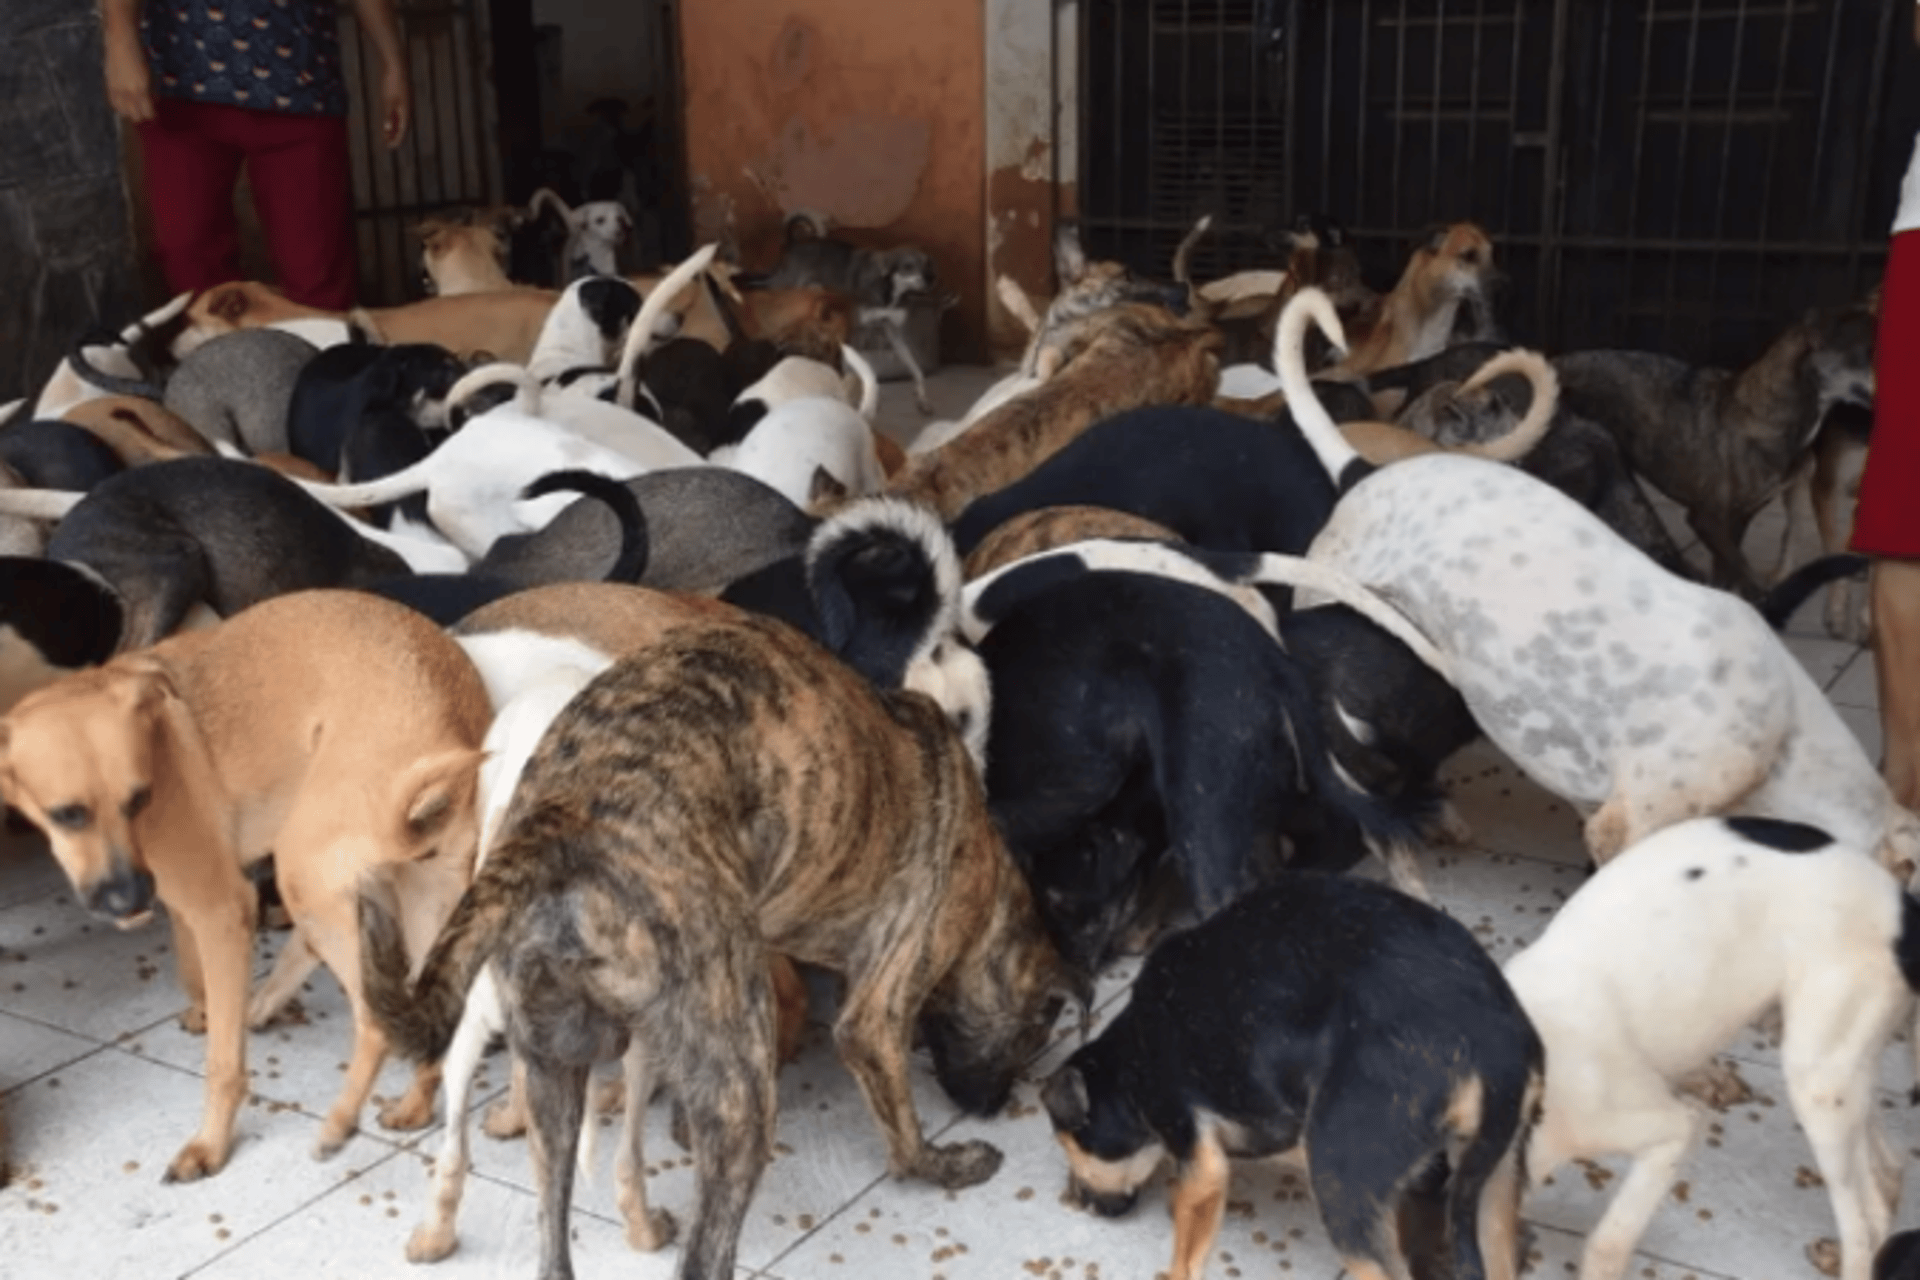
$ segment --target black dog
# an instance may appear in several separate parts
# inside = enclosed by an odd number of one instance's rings
[[[1272,876],[1291,857],[1297,865],[1344,871],[1367,852],[1341,819],[1381,845],[1411,845],[1431,806],[1390,801],[1357,789],[1336,771],[1315,695],[1299,665],[1240,606],[1217,593],[1170,579],[1128,572],[1094,572],[1045,587],[999,616],[978,649],[991,677],[994,711],[987,745],[988,802],[1064,956],[1086,970],[1104,964],[1131,923],[1163,850],[1204,918]]]
[[[1205,407],[1169,406],[1135,409],[1090,428],[1018,482],[972,502],[955,521],[955,541],[962,555],[969,554],[992,530],[1013,517],[1045,507],[1080,504],[1100,506],[1141,516],[1174,530],[1187,542],[1214,550],[1304,553],[1333,510],[1334,488],[1290,417],[1268,423]]]
[[[1435,909],[1370,881],[1286,872],[1201,925],[1169,939],[1149,957],[1116,1021],[1049,1079],[1041,1094],[1070,1164],[1069,1194],[1104,1216],[1123,1215],[1165,1158],[1180,1166],[1173,1188],[1174,1275],[1198,1280],[1226,1208],[1230,1156],[1267,1156],[1303,1148],[1315,1202],[1348,1274],[1368,1280],[1409,1274],[1398,1219],[1411,1188],[1428,1180],[1440,1158],[1451,1168],[1437,1188],[1453,1280],[1515,1274],[1524,1146],[1544,1078],[1543,1046],[1497,966],[1464,927]]]
[[[409,572],[399,555],[362,537],[333,511],[276,471],[250,462],[194,456],[152,464],[122,472],[95,487],[57,526],[47,545],[47,558],[82,565],[96,572],[124,601],[125,619],[117,650],[143,649],[175,631],[196,603],[205,602],[222,618],[275,595],[312,588],[363,586]]]

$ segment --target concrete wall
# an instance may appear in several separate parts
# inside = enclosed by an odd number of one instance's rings
[[[1077,156],[1074,136],[1077,117],[1077,8],[1072,2],[1055,6],[1028,0],[984,0],[986,272],[989,285],[1001,274],[1011,277],[1039,304],[1053,292],[1052,239],[1056,216],[1071,217],[1076,211]],[[1007,314],[990,288],[988,302],[988,338],[995,356],[1010,356],[1024,349],[1028,334]]]
[[[691,199],[696,242],[733,236],[747,265],[764,266],[777,259],[784,216],[802,208],[825,214],[846,238],[870,245],[917,244],[933,254],[942,282],[961,296],[942,333],[945,359],[978,360],[985,354],[983,35],[981,5],[937,0],[700,0],[680,6]]]
[[[115,121],[105,100],[99,31],[92,0],[0,0],[0,147],[0,403],[36,392],[75,337],[96,320],[120,327],[133,318],[132,263]]]

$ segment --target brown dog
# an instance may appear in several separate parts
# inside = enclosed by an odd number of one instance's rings
[[[541,1182],[542,1276],[570,1275],[567,1204],[589,1068],[628,1051],[628,1097],[645,1099],[655,1069],[686,1107],[700,1194],[676,1274],[686,1278],[730,1276],[744,1213],[772,1152],[776,1100],[773,1008],[764,953],[770,948],[845,974],[847,989],[834,1037],[887,1139],[890,1172],[958,1189],[992,1176],[1002,1156],[984,1141],[935,1146],[924,1139],[908,1083],[908,1056],[918,1026],[946,1091],[969,1112],[998,1110],[1021,1063],[1042,1044],[1067,976],[989,816],[975,766],[939,707],[916,693],[882,693],[798,633],[769,619],[687,624],[596,678],[560,713],[527,766],[493,851],[409,990],[400,939],[374,892],[361,905],[370,1002],[405,1053],[428,1060],[445,1051],[479,967],[495,964],[514,1051],[528,1063],[532,1148]],[[640,1185],[622,1204],[632,1234],[658,1235]]]
[[[358,308],[346,314],[299,306],[268,286],[257,282],[235,282],[210,289],[194,299],[187,311],[188,325],[174,349],[180,355],[217,334],[293,320],[326,320],[359,325],[373,341],[385,344],[434,343],[464,357],[480,352],[490,353],[494,359],[523,364],[528,360],[558,293],[552,291],[518,286],[492,292],[432,298],[391,308]]]
[[[253,1010],[260,1022],[293,990],[282,979],[311,969],[304,957],[317,952],[344,986],[354,1009],[355,1047],[345,1082],[323,1125],[317,1155],[330,1155],[351,1135],[387,1048],[362,999],[354,901],[361,872],[385,863],[404,887],[407,935],[422,952],[469,878],[476,838],[475,770],[490,714],[485,688],[459,648],[421,615],[368,594],[328,591],[280,596],[211,629],[182,635],[37,690],[0,721],[0,793],[44,831],[80,902],[126,929],[149,920],[157,897],[173,920],[180,979],[192,1002],[182,1024],[208,1031],[206,1110],[201,1129],[168,1165],[167,1181],[190,1181],[220,1171],[230,1154],[235,1114],[246,1094],[245,1039],[256,896],[245,868],[270,852],[297,931]],[[416,1128],[430,1121],[438,1070],[422,1069],[408,1094],[380,1117],[389,1127]]]
[[[1091,539],[1137,539],[1180,542],[1179,535],[1167,527],[1133,514],[1092,505],[1065,505],[1029,511],[1001,524],[975,547],[964,563],[964,578],[970,582],[1016,561],[1048,550]]]
[[[1433,356],[1458,337],[1483,338],[1492,336],[1487,296],[1498,277],[1491,240],[1478,225],[1464,221],[1437,230],[1412,255],[1398,283],[1382,302],[1376,320],[1369,328],[1352,327],[1347,330],[1349,344],[1347,356],[1320,376],[1352,380],[1377,371]],[[1457,335],[1456,326],[1462,306],[1473,308],[1474,331]]]
[[[126,467],[191,455],[210,456],[216,451],[187,421],[152,400],[134,396],[108,396],[82,402],[67,410],[62,420],[86,430],[107,445]]]
[[[411,229],[421,242],[423,271],[434,295],[445,297],[518,288],[508,275],[509,238],[514,228],[525,221],[525,212],[508,205],[469,212],[462,216],[433,216],[424,218]]]
[[[910,458],[907,466],[889,481],[888,492],[932,506],[944,520],[953,520],[973,499],[1012,484],[1096,422],[1141,405],[1204,404],[1212,400],[1218,387],[1220,335],[1208,325],[1178,319],[1161,307],[1124,302],[1082,322],[1084,349],[1041,385],[1009,401],[942,446]]]

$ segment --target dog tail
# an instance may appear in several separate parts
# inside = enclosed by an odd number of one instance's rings
[[[1512,1240],[1517,1235],[1521,1198],[1526,1184],[1526,1150],[1540,1113],[1544,1086],[1544,1052],[1538,1037],[1515,1003],[1515,1032],[1523,1031],[1528,1051],[1524,1058],[1497,1064],[1506,1070],[1483,1069],[1478,1073],[1479,1103],[1471,1130],[1462,1124],[1455,1130],[1465,1143],[1447,1179],[1447,1217],[1453,1252],[1453,1273],[1458,1276],[1491,1274],[1480,1247],[1480,1223],[1483,1217],[1483,1201],[1488,1194],[1502,1194],[1504,1203],[1484,1206],[1484,1214],[1505,1218],[1514,1234],[1492,1233]],[[1489,1191],[1488,1182],[1503,1164],[1511,1164],[1511,1174],[1498,1191]]]
[[[289,477],[312,497],[333,508],[350,510],[393,502],[428,488],[437,466],[436,451],[399,470],[374,480],[345,484],[311,481],[297,476]]]
[[[1436,645],[1408,617],[1376,592],[1345,573],[1306,558],[1276,553],[1262,553],[1254,557],[1201,553],[1225,570],[1231,568],[1235,560],[1253,559],[1251,572],[1242,570],[1233,580],[1245,585],[1286,586],[1314,591],[1348,606],[1407,646],[1419,660],[1451,683],[1455,682],[1450,663]]]
[[[718,244],[710,243],[696,251],[667,274],[644,298],[639,312],[629,329],[624,350],[620,359],[617,401],[622,407],[633,409],[642,372],[642,363],[654,340],[654,328],[668,307],[713,260]]]
[[[881,689],[904,688],[911,669],[958,629],[961,567],[950,535],[932,509],[898,498],[871,498],[857,501],[820,525],[810,538],[805,557],[806,577],[819,622],[821,643]]]
[[[879,403],[879,389],[877,376],[870,363],[852,346],[843,343],[841,349],[843,360],[852,371],[859,382],[861,390],[857,409],[863,419],[871,426],[877,415]]]
[[[1865,571],[1869,565],[1868,557],[1855,553],[1843,553],[1819,558],[1804,565],[1778,583],[1760,603],[1760,613],[1774,631],[1783,630],[1795,612],[1815,590],[1835,580],[1850,577]]]
[[[38,520],[58,520],[66,515],[86,497],[85,492],[23,488],[0,490],[0,515],[15,516]]]
[[[504,831],[434,941],[416,980],[408,984],[409,964],[402,932],[389,906],[392,885],[376,874],[361,885],[358,910],[364,993],[373,1016],[399,1054],[414,1062],[435,1062],[445,1055],[465,1010],[468,994],[480,971],[506,942],[509,930],[539,902],[569,890],[569,870],[579,859],[555,856],[553,845],[578,828],[577,819],[548,804],[520,816]]]
[[[1172,264],[1173,279],[1191,292],[1192,284],[1190,272],[1190,263],[1192,252],[1211,226],[1211,215],[1202,215],[1180,243],[1175,252]]]
[[[526,208],[529,220],[538,219],[544,209],[550,209],[558,215],[563,223],[571,224],[572,210],[562,198],[550,188],[542,187],[533,193],[529,199]]]
[[[618,553],[614,563],[602,580],[617,583],[637,583],[645,571],[650,557],[650,535],[645,515],[634,492],[624,483],[590,471],[574,469],[549,473],[540,477],[522,491],[522,499],[530,499],[561,491],[573,491],[599,501],[611,509],[619,522],[621,534]]]
[[[95,388],[115,394],[159,400],[164,396],[164,386],[148,378],[133,379],[109,373],[95,366],[87,350],[94,346],[112,348],[122,346],[121,337],[102,327],[83,332],[70,347],[68,359],[78,377]]]
[[[1274,361],[1292,417],[1341,494],[1374,470],[1343,436],[1315,394],[1305,366],[1304,345],[1308,324],[1316,324],[1338,351],[1344,352],[1346,344],[1344,330],[1329,296],[1319,288],[1309,287],[1298,290],[1283,308],[1275,331]]]
[[[1560,389],[1556,371],[1539,353],[1521,348],[1502,353],[1485,363],[1461,386],[1463,392],[1480,389],[1497,377],[1509,374],[1523,375],[1532,386],[1532,400],[1520,423],[1500,438],[1455,447],[1449,451],[1506,463],[1514,462],[1526,456],[1546,435],[1558,405]]]

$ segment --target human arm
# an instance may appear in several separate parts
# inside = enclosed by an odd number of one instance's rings
[[[110,105],[116,114],[130,123],[142,123],[154,117],[151,74],[139,30],[141,0],[101,0],[105,82]]]
[[[400,25],[391,0],[354,0],[354,10],[362,29],[377,51],[381,63],[380,97],[384,140],[389,148],[397,148],[405,137],[410,121],[411,95],[408,68]]]

